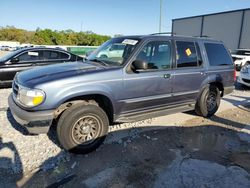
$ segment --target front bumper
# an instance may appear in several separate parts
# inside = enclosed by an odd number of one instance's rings
[[[29,133],[34,134],[38,134],[47,133],[49,130],[51,125],[54,118],[54,110],[41,111],[31,112],[24,110],[18,106],[16,104],[13,99],[12,94],[11,94],[8,99],[8,101],[9,107],[14,118],[18,123],[26,128]]]
[[[249,87],[250,87],[250,73],[249,76],[243,76],[240,74],[237,79],[237,83],[238,82]]]

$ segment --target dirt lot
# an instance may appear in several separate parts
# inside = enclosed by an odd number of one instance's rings
[[[1,175],[2,178],[5,177],[5,185],[15,185],[15,182],[26,187],[56,187],[60,186],[65,187],[167,187],[250,187],[250,107],[242,107],[220,113],[210,119],[197,118],[187,121],[181,126],[174,126],[165,128],[161,128],[139,133],[137,137],[133,139],[129,137],[123,138],[121,144],[105,144],[97,151],[85,156],[71,154],[71,160],[61,163],[52,170],[44,171],[38,171],[37,173],[30,175],[17,174],[10,177]]]

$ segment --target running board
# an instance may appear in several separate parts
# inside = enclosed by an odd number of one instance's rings
[[[176,106],[168,108],[160,109],[136,112],[134,113],[123,114],[119,116],[118,117],[115,122],[125,123],[128,122],[134,122],[147,119],[153,118],[161,116],[163,116],[176,113],[188,111],[194,110],[195,106],[195,104],[187,104],[189,105]]]

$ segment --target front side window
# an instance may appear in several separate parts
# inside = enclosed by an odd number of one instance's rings
[[[97,49],[89,56],[88,56],[87,60],[99,63],[102,62],[103,65],[115,66],[119,66],[123,64],[131,55],[139,43],[141,39],[131,38],[113,38],[106,42]]]
[[[40,51],[30,51],[26,52],[16,57],[19,59],[19,62],[24,62],[37,61],[41,60],[41,56],[42,56]]]
[[[169,69],[171,66],[171,43],[168,41],[153,41],[151,42],[150,42],[144,46],[136,58],[136,59],[144,61],[148,63],[148,69],[156,69],[160,70],[165,69]]]
[[[177,68],[188,67],[196,67],[198,66],[198,62],[201,61],[201,60],[198,61],[198,56],[196,51],[196,47],[194,42],[178,41],[176,41],[176,46],[177,50],[176,54]],[[200,62],[199,64],[201,64]]]
[[[219,66],[228,65],[232,65],[232,61],[227,50],[226,49],[223,44],[211,43],[204,43],[207,54],[210,66]]]

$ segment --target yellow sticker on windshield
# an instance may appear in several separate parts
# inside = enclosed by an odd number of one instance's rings
[[[187,56],[190,56],[192,53],[190,49],[189,48],[185,50]]]

